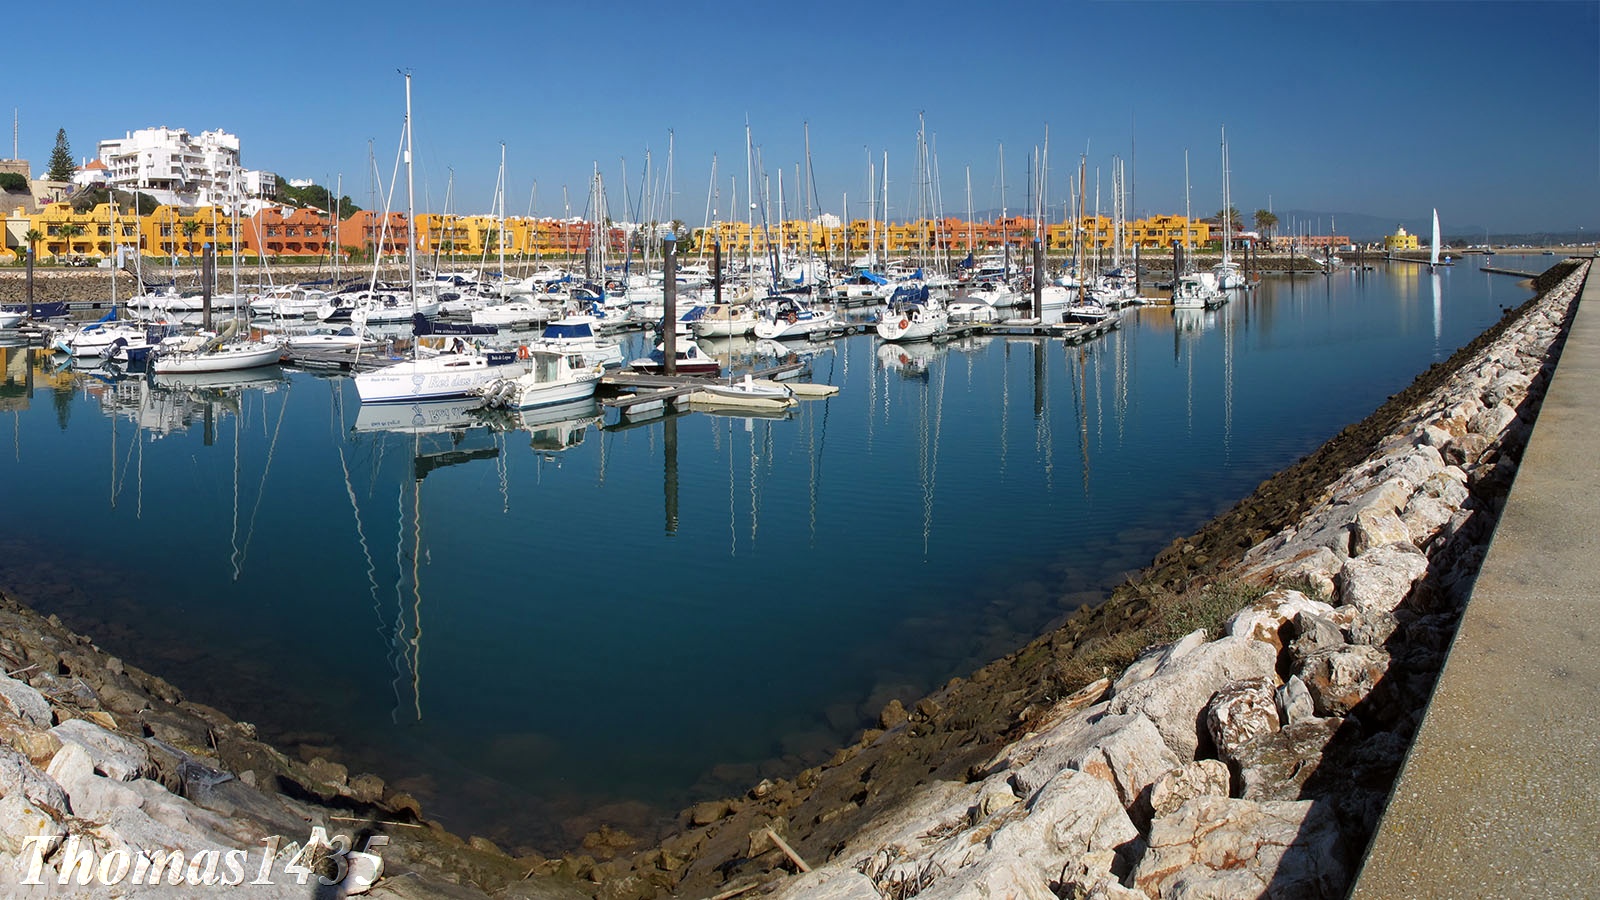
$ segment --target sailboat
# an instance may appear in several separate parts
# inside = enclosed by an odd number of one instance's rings
[[[1231,239],[1232,211],[1230,188],[1230,175],[1228,149],[1224,128],[1222,133],[1223,197],[1222,224],[1223,237],[1220,262],[1213,267],[1218,289],[1224,291],[1244,288],[1245,284],[1240,268],[1231,258]]]
[[[1451,261],[1446,256],[1442,262],[1440,252],[1441,242],[1440,225],[1436,207],[1432,216],[1432,228],[1429,265],[1432,270],[1441,265],[1450,265]]]
[[[482,352],[459,336],[453,339],[447,351],[425,357],[416,357],[373,371],[358,374],[353,378],[362,403],[419,400],[469,396],[496,379],[518,377],[527,371],[528,365],[518,363],[518,354],[510,352]],[[412,147],[410,74],[406,73],[406,111],[404,135],[407,182],[407,222],[414,222],[414,192],[412,184]],[[416,275],[415,242],[408,238],[407,245],[411,298],[415,307]]]

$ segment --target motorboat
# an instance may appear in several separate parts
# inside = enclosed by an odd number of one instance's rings
[[[380,347],[382,343],[369,338],[361,331],[349,325],[339,327],[321,326],[305,332],[286,335],[285,345],[288,350],[293,351],[322,349],[335,350],[344,350]]]
[[[548,324],[538,339],[528,342],[529,349],[542,349],[577,352],[583,355],[587,363],[610,367],[623,365],[621,346],[614,340],[601,338],[599,334],[600,320],[593,316],[581,315],[569,315]]]
[[[720,362],[708,354],[693,340],[680,336],[675,340],[675,372],[681,375],[718,375],[722,371]],[[633,360],[626,367],[633,371],[646,374],[662,374],[664,370],[665,351],[663,344],[658,344],[649,356]]]
[[[592,397],[604,370],[600,365],[587,363],[581,353],[540,349],[528,349],[527,371],[514,378],[500,378],[489,382],[476,391],[483,397],[485,406],[516,409],[524,409],[579,400]]]
[[[695,391],[690,398],[691,404],[760,409],[786,408],[797,404],[794,390],[789,386],[774,381],[756,380],[748,372],[741,381],[709,383]]]
[[[1216,307],[1226,302],[1227,296],[1220,288],[1212,272],[1191,273],[1180,276],[1175,282],[1172,291],[1171,300],[1174,308],[1203,309]]]
[[[0,329],[8,329],[13,328],[22,322],[27,316],[26,311],[16,312],[4,309],[0,309]]]
[[[357,374],[353,379],[360,399],[365,403],[421,400],[471,396],[490,381],[522,374],[527,368],[522,351],[486,351],[476,347],[461,337],[455,337],[447,351],[400,361],[376,370]]]

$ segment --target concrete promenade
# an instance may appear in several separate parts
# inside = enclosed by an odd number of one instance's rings
[[[1527,898],[1600,896],[1600,272],[1590,270],[1566,343],[1440,680],[1353,891],[1354,898]]]

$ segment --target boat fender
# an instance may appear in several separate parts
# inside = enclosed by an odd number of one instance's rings
[[[908,328],[909,322],[907,318],[902,318],[899,323],[899,328],[903,330]]]
[[[517,354],[518,358],[522,360],[526,360],[530,358],[530,353],[529,348],[525,345],[521,345],[518,347]]]

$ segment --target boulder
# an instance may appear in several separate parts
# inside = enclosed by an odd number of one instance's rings
[[[1227,765],[1218,759],[1205,759],[1192,762],[1163,774],[1151,784],[1148,793],[1148,806],[1153,818],[1169,815],[1191,800],[1203,796],[1227,797],[1231,795],[1231,775]]]
[[[93,723],[80,719],[72,719],[57,726],[50,731],[65,744],[75,744],[86,750],[93,761],[95,770],[109,778],[120,781],[127,781],[142,777],[150,777],[156,774],[148,750],[142,745]]]
[[[767,896],[774,900],[881,900],[881,895],[870,878],[852,869],[832,866],[814,870],[783,881],[775,892]]]
[[[1401,514],[1400,519],[1406,530],[1409,541],[1418,546],[1423,546],[1437,534],[1443,525],[1449,522],[1456,509],[1442,500],[1419,491],[1411,500]]]
[[[1346,562],[1336,579],[1337,599],[1340,604],[1354,606],[1364,614],[1371,612],[1393,612],[1409,593],[1412,587],[1427,571],[1428,559],[1408,541],[1375,548]]]
[[[1373,645],[1344,645],[1339,647],[1320,650],[1307,659],[1298,674],[1307,687],[1318,716],[1345,716],[1361,703],[1385,675],[1389,664],[1389,654]]]
[[[1045,747],[1030,761],[1013,772],[1011,782],[1019,796],[1030,797],[1064,769],[1075,769],[1100,778],[1113,787],[1124,807],[1132,804],[1142,790],[1158,775],[1178,765],[1179,761],[1149,718],[1136,714],[1102,717],[1083,727],[1063,729],[1058,742]]]
[[[97,774],[94,759],[82,745],[67,741],[52,759],[47,773],[70,796],[71,810],[74,815],[91,821],[104,822],[119,809],[141,807],[140,795],[120,780]]]
[[[1302,613],[1324,617],[1332,614],[1333,608],[1326,603],[1308,598],[1298,590],[1275,590],[1265,595],[1253,604],[1235,613],[1224,626],[1224,631],[1229,635],[1245,637],[1271,644],[1280,649],[1286,640],[1293,636],[1284,634],[1284,626]],[[1331,559],[1333,555],[1324,549],[1324,553]]]
[[[63,840],[67,832],[66,826],[55,816],[31,802],[23,794],[15,793],[0,799],[0,851],[15,856],[21,854],[25,848],[24,842],[28,837],[41,836],[44,840],[37,845],[44,856],[48,856]]]
[[[1517,419],[1517,414],[1513,408],[1503,403],[1492,407],[1487,407],[1469,419],[1467,428],[1470,432],[1484,436],[1492,441],[1500,436]]]
[[[49,812],[63,814],[71,812],[72,808],[67,794],[55,780],[37,768],[24,756],[7,746],[0,746],[0,796],[20,795],[35,805]]]
[[[1141,713],[1152,721],[1168,746],[1181,762],[1193,760],[1202,743],[1201,715],[1212,696],[1230,682],[1252,678],[1272,678],[1275,674],[1276,650],[1271,645],[1247,638],[1230,635],[1204,645],[1185,655],[1181,662],[1113,696],[1108,708],[1110,713],[1117,715]]]
[[[949,876],[933,881],[929,887],[914,894],[921,900],[965,900],[969,898],[1008,898],[1012,900],[1057,900],[1057,896],[1051,889],[1049,879],[1024,861],[989,855],[977,864],[956,871]],[[889,889],[883,896],[912,896],[912,893],[897,893],[895,886],[886,885]],[[936,873],[930,871],[926,877],[936,877]]]
[[[1262,735],[1256,740],[1237,748],[1233,760],[1239,774],[1239,794],[1244,800],[1290,800],[1302,798],[1304,785],[1320,768],[1324,751],[1343,721],[1339,719],[1310,717],[1287,725],[1278,731]]]
[[[1426,479],[1439,472],[1445,465],[1442,455],[1436,447],[1425,444],[1419,446],[1415,446],[1402,456],[1391,460],[1385,467],[1383,471],[1384,476],[1391,479],[1399,479],[1413,486],[1423,483]]]
[[[1276,690],[1275,699],[1279,707],[1280,721],[1285,725],[1297,724],[1315,717],[1315,704],[1306,685],[1298,675],[1291,675],[1286,682]]]
[[[1190,633],[1172,643],[1150,648],[1141,653],[1124,671],[1113,684],[1111,690],[1113,696],[1129,687],[1154,675],[1159,671],[1205,643],[1206,634],[1203,628]]]
[[[1115,852],[1137,837],[1139,833],[1110,785],[1095,776],[1069,769],[1058,774],[1028,802],[1024,815],[1012,819],[987,837],[988,859],[1015,859],[1024,863],[1044,882],[1057,878],[1063,869],[1092,854],[1101,854],[1108,875]]]
[[[7,710],[23,722],[36,728],[47,729],[52,726],[52,715],[48,701],[35,689],[26,683],[0,674],[0,708]]]
[[[1278,730],[1281,724],[1274,692],[1275,678],[1255,678],[1232,683],[1217,692],[1206,709],[1206,726],[1218,754],[1224,760],[1235,760],[1238,748]]]
[[[1185,804],[1176,812],[1153,821],[1146,852],[1133,874],[1135,886],[1151,897],[1249,897],[1342,898],[1349,883],[1343,844],[1333,815],[1310,801],[1276,801],[1260,802],[1203,796]]]

